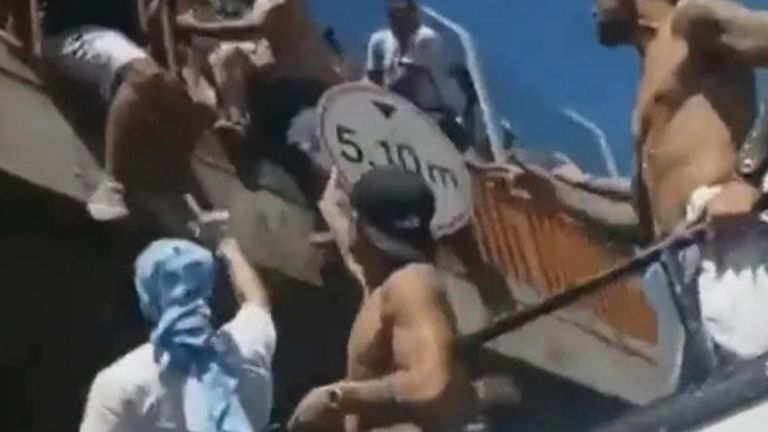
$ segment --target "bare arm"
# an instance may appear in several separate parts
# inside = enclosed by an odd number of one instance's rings
[[[682,0],[675,13],[673,24],[673,30],[687,39],[693,48],[699,49],[706,53],[724,56],[730,59],[756,66],[768,66],[768,12],[751,10],[734,1],[728,0]]]
[[[219,247],[219,254],[226,260],[230,279],[236,294],[245,303],[253,303],[268,309],[270,306],[269,298],[263,282],[259,276],[244,256],[240,247],[236,240],[232,238],[227,238],[222,241]]]
[[[453,370],[455,334],[439,298],[439,283],[433,270],[420,266],[413,266],[395,275],[387,285],[383,305],[382,319],[392,328],[393,355],[397,371],[382,378],[364,381],[344,381],[337,386],[340,392],[339,408],[342,413],[356,414],[378,410],[401,410],[412,411],[438,403],[448,388]]]

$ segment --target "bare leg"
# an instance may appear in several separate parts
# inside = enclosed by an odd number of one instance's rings
[[[219,106],[222,116],[215,127],[229,128],[244,133],[250,122],[248,104],[248,80],[257,73],[265,72],[274,66],[275,60],[269,44],[264,38],[255,42],[237,43],[222,42],[210,56],[209,60],[219,99]]]
[[[127,217],[129,213],[123,197],[124,189],[121,183],[117,181],[118,175],[118,170],[122,168],[130,147],[137,137],[142,127],[147,127],[139,122],[143,118],[141,97],[129,83],[123,83],[118,90],[111,104],[107,115],[105,137],[105,173],[106,177],[89,200],[87,208],[92,217],[99,221],[110,221]]]
[[[240,134],[244,134],[249,121],[247,106],[247,77],[253,71],[246,59],[245,54],[235,46],[222,44],[210,57],[212,71],[219,98],[220,119],[217,123],[217,128],[224,127],[234,129]]]
[[[476,285],[484,305],[493,313],[501,313],[515,309],[515,303],[510,290],[503,275],[495,268],[487,263],[482,256],[479,246],[469,225],[440,240],[450,247],[465,268],[467,278]]]
[[[193,44],[187,51],[187,61],[185,67],[182,68],[182,74],[187,84],[188,91],[193,100],[199,103],[205,104],[215,110],[218,104],[216,90],[212,84],[213,80],[210,65],[207,59],[211,49],[210,47],[199,46]]]

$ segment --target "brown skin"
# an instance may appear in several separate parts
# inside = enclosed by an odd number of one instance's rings
[[[424,264],[412,264],[397,268],[357,228],[352,250],[356,260],[361,263],[369,287],[373,287],[364,302],[353,327],[348,346],[348,375],[343,381],[311,391],[299,405],[289,425],[289,430],[300,431],[445,431],[460,430],[460,426],[470,419],[474,406],[474,395],[468,378],[454,352],[456,337],[455,319],[444,295],[439,278],[432,266]],[[332,390],[338,391],[339,400],[333,405],[329,395]]]
[[[391,0],[388,6],[387,15],[388,21],[390,28],[395,36],[401,44],[405,44],[408,40],[420,27],[421,23],[416,5],[405,0]]]
[[[181,193],[189,192],[192,176],[189,164],[190,158],[199,137],[212,123],[214,116],[209,109],[192,101],[181,82],[171,76],[151,60],[139,59],[127,65],[128,71],[109,108],[106,127],[106,170],[108,174],[125,185],[129,193],[133,190],[156,192],[178,192],[181,201]]]
[[[224,238],[219,244],[217,251],[218,255],[223,258],[226,263],[227,271],[229,275],[229,279],[237,299],[243,304],[251,304],[270,309],[270,304],[269,295],[265,285],[260,276],[249,263],[236,239],[232,238]]]
[[[620,237],[647,242],[669,235],[685,224],[685,207],[692,193],[699,187],[721,185],[724,190],[707,204],[708,218],[725,221],[749,216],[759,195],[758,190],[738,175],[736,162],[739,147],[747,136],[756,114],[756,98],[753,68],[764,65],[768,56],[768,14],[748,10],[733,2],[722,0],[597,0],[596,11],[600,41],[609,46],[630,45],[636,48],[642,59],[643,72],[633,117],[633,126],[638,174],[633,216],[626,216],[629,201],[589,184],[574,185],[534,171],[527,173],[547,182],[566,211],[596,226],[623,233]],[[589,199],[576,199],[579,194],[587,194]]]

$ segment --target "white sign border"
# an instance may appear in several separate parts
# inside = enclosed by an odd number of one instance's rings
[[[443,137],[446,143],[453,143],[439,127],[434,120],[411,102],[396,93],[390,92],[376,85],[363,82],[355,82],[353,83],[345,83],[332,87],[325,92],[318,103],[318,119],[316,135],[326,151],[331,157],[334,167],[337,171],[341,181],[348,186],[352,184],[341,169],[329,142],[325,138],[323,131],[328,108],[334,101],[348,93],[363,91],[373,94],[382,93],[396,101],[412,108],[414,112],[423,121],[428,124],[430,129],[435,133]],[[464,165],[469,181],[469,209],[455,216],[449,221],[436,227],[432,230],[437,238],[453,234],[466,226],[471,220],[474,210],[474,197],[471,171]]]

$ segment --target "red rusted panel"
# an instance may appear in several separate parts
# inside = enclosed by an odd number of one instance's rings
[[[476,172],[476,211],[473,226],[482,250],[488,260],[505,274],[530,286],[539,291],[542,297],[548,297],[564,291],[567,287],[632,257],[632,250],[602,244],[591,237],[583,227],[541,200],[547,195],[534,190],[527,190],[532,197],[525,198],[513,193],[512,179],[500,177],[487,171],[480,170]],[[623,281],[593,297],[582,301],[577,307],[590,312],[601,321],[610,326],[623,336],[653,344],[657,342],[657,324],[655,314],[643,296],[640,279],[635,277]]]

